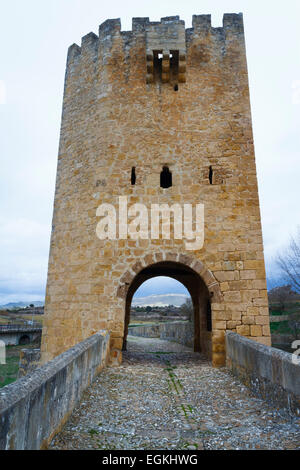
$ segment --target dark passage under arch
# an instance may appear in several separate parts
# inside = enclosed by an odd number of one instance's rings
[[[19,345],[23,345],[31,343],[30,342],[30,337],[27,335],[22,335],[19,340]]]
[[[169,277],[175,279],[183,284],[189,292],[193,303],[194,313],[193,319],[194,327],[194,335],[193,348],[195,352],[202,352],[210,358],[211,356],[211,328],[209,329],[211,321],[210,316],[211,312],[210,305],[210,296],[206,285],[200,276],[190,267],[175,261],[162,261],[149,266],[140,271],[135,277],[128,288],[126,299],[125,310],[124,335],[123,340],[123,350],[126,350],[126,344],[132,299],[137,289],[147,280],[154,277],[161,276]]]

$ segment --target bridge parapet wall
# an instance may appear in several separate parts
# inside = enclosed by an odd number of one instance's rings
[[[21,324],[10,324],[6,325],[1,325],[0,328],[0,334],[13,333],[19,333],[27,332],[25,333],[32,332],[37,332],[42,331],[42,326],[40,325],[34,325],[30,326]]]
[[[5,450],[15,449],[20,450],[35,450],[46,447],[53,437],[61,428],[80,399],[83,392],[93,381],[100,371],[108,362],[110,342],[110,334],[106,331],[102,330],[58,356],[51,361],[36,369],[32,372],[13,383],[4,387],[0,391],[0,449]]]
[[[226,363],[228,368],[244,383],[250,388],[255,395],[271,403],[281,409],[287,409],[291,415],[300,416],[300,365],[293,362],[291,354],[269,346],[264,345],[239,335],[233,332],[226,332]]]
[[[129,327],[128,331],[129,335],[152,338],[158,338],[162,339],[176,342],[192,348],[193,347],[194,331],[194,326],[191,322],[183,321],[175,321],[173,322],[168,322],[157,324],[149,324]]]

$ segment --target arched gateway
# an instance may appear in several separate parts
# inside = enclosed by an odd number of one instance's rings
[[[82,38],[81,48],[74,43],[69,49],[67,62],[48,275],[42,343],[42,360],[47,361],[101,329],[110,331],[112,361],[120,362],[130,303],[134,291],[142,281],[155,275],[169,275],[182,282],[191,294],[195,308],[195,348],[206,352],[212,359],[214,365],[224,365],[225,353],[224,337],[227,329],[270,345],[269,315],[250,106],[243,22],[242,14],[224,14],[222,28],[212,28],[210,15],[193,15],[192,28],[187,29],[178,16],[162,18],[160,22],[152,22],[147,18],[133,18],[132,31],[121,31],[120,19],[108,20],[99,26],[99,35],[90,33]],[[205,316],[211,307],[212,323],[210,328]],[[157,231],[164,214],[170,216],[161,223],[165,233]],[[196,224],[188,218],[196,212]]]
[[[189,292],[193,303],[194,315],[193,313],[194,333],[194,350],[198,352],[204,352],[210,359],[212,356],[212,344],[214,307],[214,303],[221,302],[222,297],[218,283],[210,271],[199,261],[187,255],[182,255],[174,253],[163,253],[160,252],[143,258],[124,274],[122,281],[118,289],[118,294],[121,298],[125,298],[125,307],[124,328],[123,349],[126,342],[130,317],[130,309],[133,296],[135,292],[141,284],[152,277],[163,276],[174,278],[183,284]],[[223,348],[213,348],[219,353],[224,351],[224,344],[222,340]],[[213,337],[215,341],[220,344],[217,338]]]

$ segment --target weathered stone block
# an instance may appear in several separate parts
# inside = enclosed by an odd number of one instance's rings
[[[244,336],[249,336],[250,334],[250,326],[248,325],[238,325],[236,328],[237,333]]]
[[[251,336],[259,337],[262,336],[262,327],[259,325],[251,325],[250,328]]]

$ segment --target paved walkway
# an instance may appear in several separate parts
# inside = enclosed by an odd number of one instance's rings
[[[51,446],[52,449],[204,449],[300,449],[300,419],[292,419],[286,414],[281,414],[261,400],[254,398],[242,384],[238,381],[225,369],[215,369],[199,354],[193,353],[187,348],[177,344],[156,339],[129,337],[128,350],[124,355],[124,361],[120,367],[105,369],[83,396],[81,403],[74,411],[64,428],[54,439]]]

